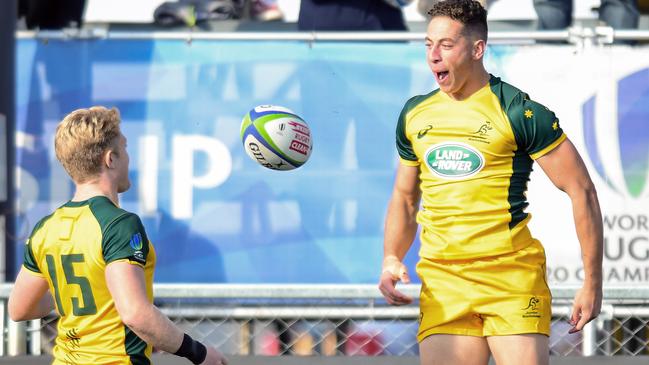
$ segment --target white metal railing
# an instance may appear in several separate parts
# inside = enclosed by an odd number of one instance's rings
[[[186,283],[155,283],[154,288],[154,297],[159,298],[255,298],[260,299],[269,298],[310,299],[327,299],[335,298],[348,299],[379,299],[383,298],[376,285],[370,284],[208,284]],[[626,302],[649,302],[649,287],[625,286],[605,286],[604,291],[604,299],[609,300],[622,300]],[[558,300],[572,300],[580,286],[560,286],[551,288],[553,299]],[[417,284],[409,284],[407,285],[399,285],[398,289],[411,296],[418,296],[421,287]],[[7,299],[13,287],[13,283],[0,283],[0,299]]]
[[[304,41],[308,42],[327,41],[363,41],[370,42],[393,41],[423,41],[426,35],[422,32],[281,32],[274,31],[264,32],[224,32],[199,30],[193,31],[138,31],[110,30],[105,27],[72,28],[54,31],[16,31],[16,38],[21,39],[61,40],[66,39],[101,39],[134,40],[152,39],[159,40],[180,40],[184,41],[201,40],[276,41]],[[626,41],[638,41],[649,40],[649,30],[618,30],[608,27],[586,27],[576,26],[564,30],[546,31],[495,31],[489,32],[489,38],[491,42],[504,43],[528,43],[536,41],[563,41],[578,44],[609,44],[617,40]]]
[[[215,297],[224,298],[289,298],[293,299],[306,298],[316,299],[321,298],[372,299],[381,299],[382,297],[376,285],[370,284],[207,284],[185,283],[155,283],[154,288],[154,295],[159,298],[211,298]],[[644,287],[630,286],[605,286],[604,291],[604,297],[609,300],[639,301],[644,302],[649,301],[649,286]],[[561,300],[571,300],[579,288],[578,286],[559,286],[550,288],[554,299]],[[402,290],[405,294],[415,296],[419,294],[420,286],[416,284],[400,285],[398,290]],[[12,283],[0,283],[0,299],[7,299],[13,285]]]
[[[154,294],[164,313],[181,324],[191,323],[198,329],[215,326],[215,321],[221,324],[228,321],[239,323],[243,333],[238,337],[252,338],[255,325],[297,318],[301,321],[308,321],[327,324],[351,321],[416,322],[419,312],[417,304],[401,307],[387,306],[375,285],[327,284],[189,284],[154,284]],[[614,333],[601,333],[608,329],[613,332],[631,318],[640,322],[649,337],[649,287],[605,287],[604,292],[604,304],[599,318],[587,325],[574,352],[586,356],[618,352],[604,349],[605,342],[613,339]],[[7,320],[6,303],[12,287],[11,283],[0,284],[0,355],[41,354],[41,349],[50,339],[43,339],[41,333],[51,322],[36,320],[23,325]],[[551,289],[553,294],[552,312],[556,322],[564,321],[570,315],[572,299],[578,287],[556,287]],[[416,298],[419,292],[419,285],[402,285],[399,289]],[[287,329],[299,320],[292,320],[286,325]],[[251,353],[250,349],[240,352],[238,346],[236,350],[241,354]],[[645,336],[638,330],[640,337]]]

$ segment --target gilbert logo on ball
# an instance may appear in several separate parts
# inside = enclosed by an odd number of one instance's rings
[[[260,105],[249,111],[243,119],[241,127],[241,138],[246,152],[254,161],[267,168],[277,170],[291,170],[301,166],[308,160],[312,149],[312,138],[310,130],[306,122],[294,112],[287,108],[273,105]]]

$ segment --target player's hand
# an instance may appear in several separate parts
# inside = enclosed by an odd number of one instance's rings
[[[225,357],[221,352],[210,346],[207,346],[207,354],[205,360],[200,364],[203,365],[227,365],[228,363],[227,359]]]
[[[599,285],[585,285],[576,293],[570,319],[570,323],[573,327],[569,331],[570,334],[581,331],[586,324],[597,317],[601,311],[602,299],[602,287],[600,283]]]
[[[410,282],[410,279],[405,265],[395,256],[387,256],[383,262],[382,272],[379,283],[379,289],[389,304],[394,305],[404,305],[412,303],[413,299],[396,289],[396,283],[400,281],[406,284]]]

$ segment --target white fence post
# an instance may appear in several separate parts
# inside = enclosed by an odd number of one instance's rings
[[[36,356],[41,354],[41,324],[42,320],[39,319],[29,321],[30,326],[28,330],[30,339],[30,354]]]
[[[7,353],[9,356],[13,356],[24,355],[26,352],[26,327],[24,322],[16,322],[9,319],[8,322],[8,336]]]
[[[595,356],[597,349],[597,338],[596,336],[597,332],[597,328],[596,323],[600,319],[595,319],[584,326],[583,330],[583,334],[582,351],[583,356]]]

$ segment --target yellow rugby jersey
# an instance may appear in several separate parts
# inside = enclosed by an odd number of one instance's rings
[[[58,324],[58,334],[54,351],[54,364],[132,364],[137,365],[148,364],[152,348],[122,323],[105,281],[105,269],[107,264],[116,261],[126,261],[144,268],[148,299],[153,301],[152,287],[155,258],[154,246],[149,242],[143,226],[138,216],[117,207],[107,197],[99,196],[81,202],[69,202],[59,208],[51,215],[44,218],[36,225],[25,247],[24,266],[29,272],[46,279],[60,317]]]
[[[407,101],[400,115],[396,132],[396,142],[401,163],[410,166],[419,166],[422,196],[422,205],[416,219],[422,227],[420,256],[435,259],[466,259],[498,255],[516,251],[529,245],[532,239],[527,224],[531,217],[524,210],[528,204],[525,196],[533,161],[555,148],[566,138],[554,113],[540,104],[530,100],[527,94],[491,75],[489,83],[466,100],[456,101],[438,89],[426,95],[416,96]]]

